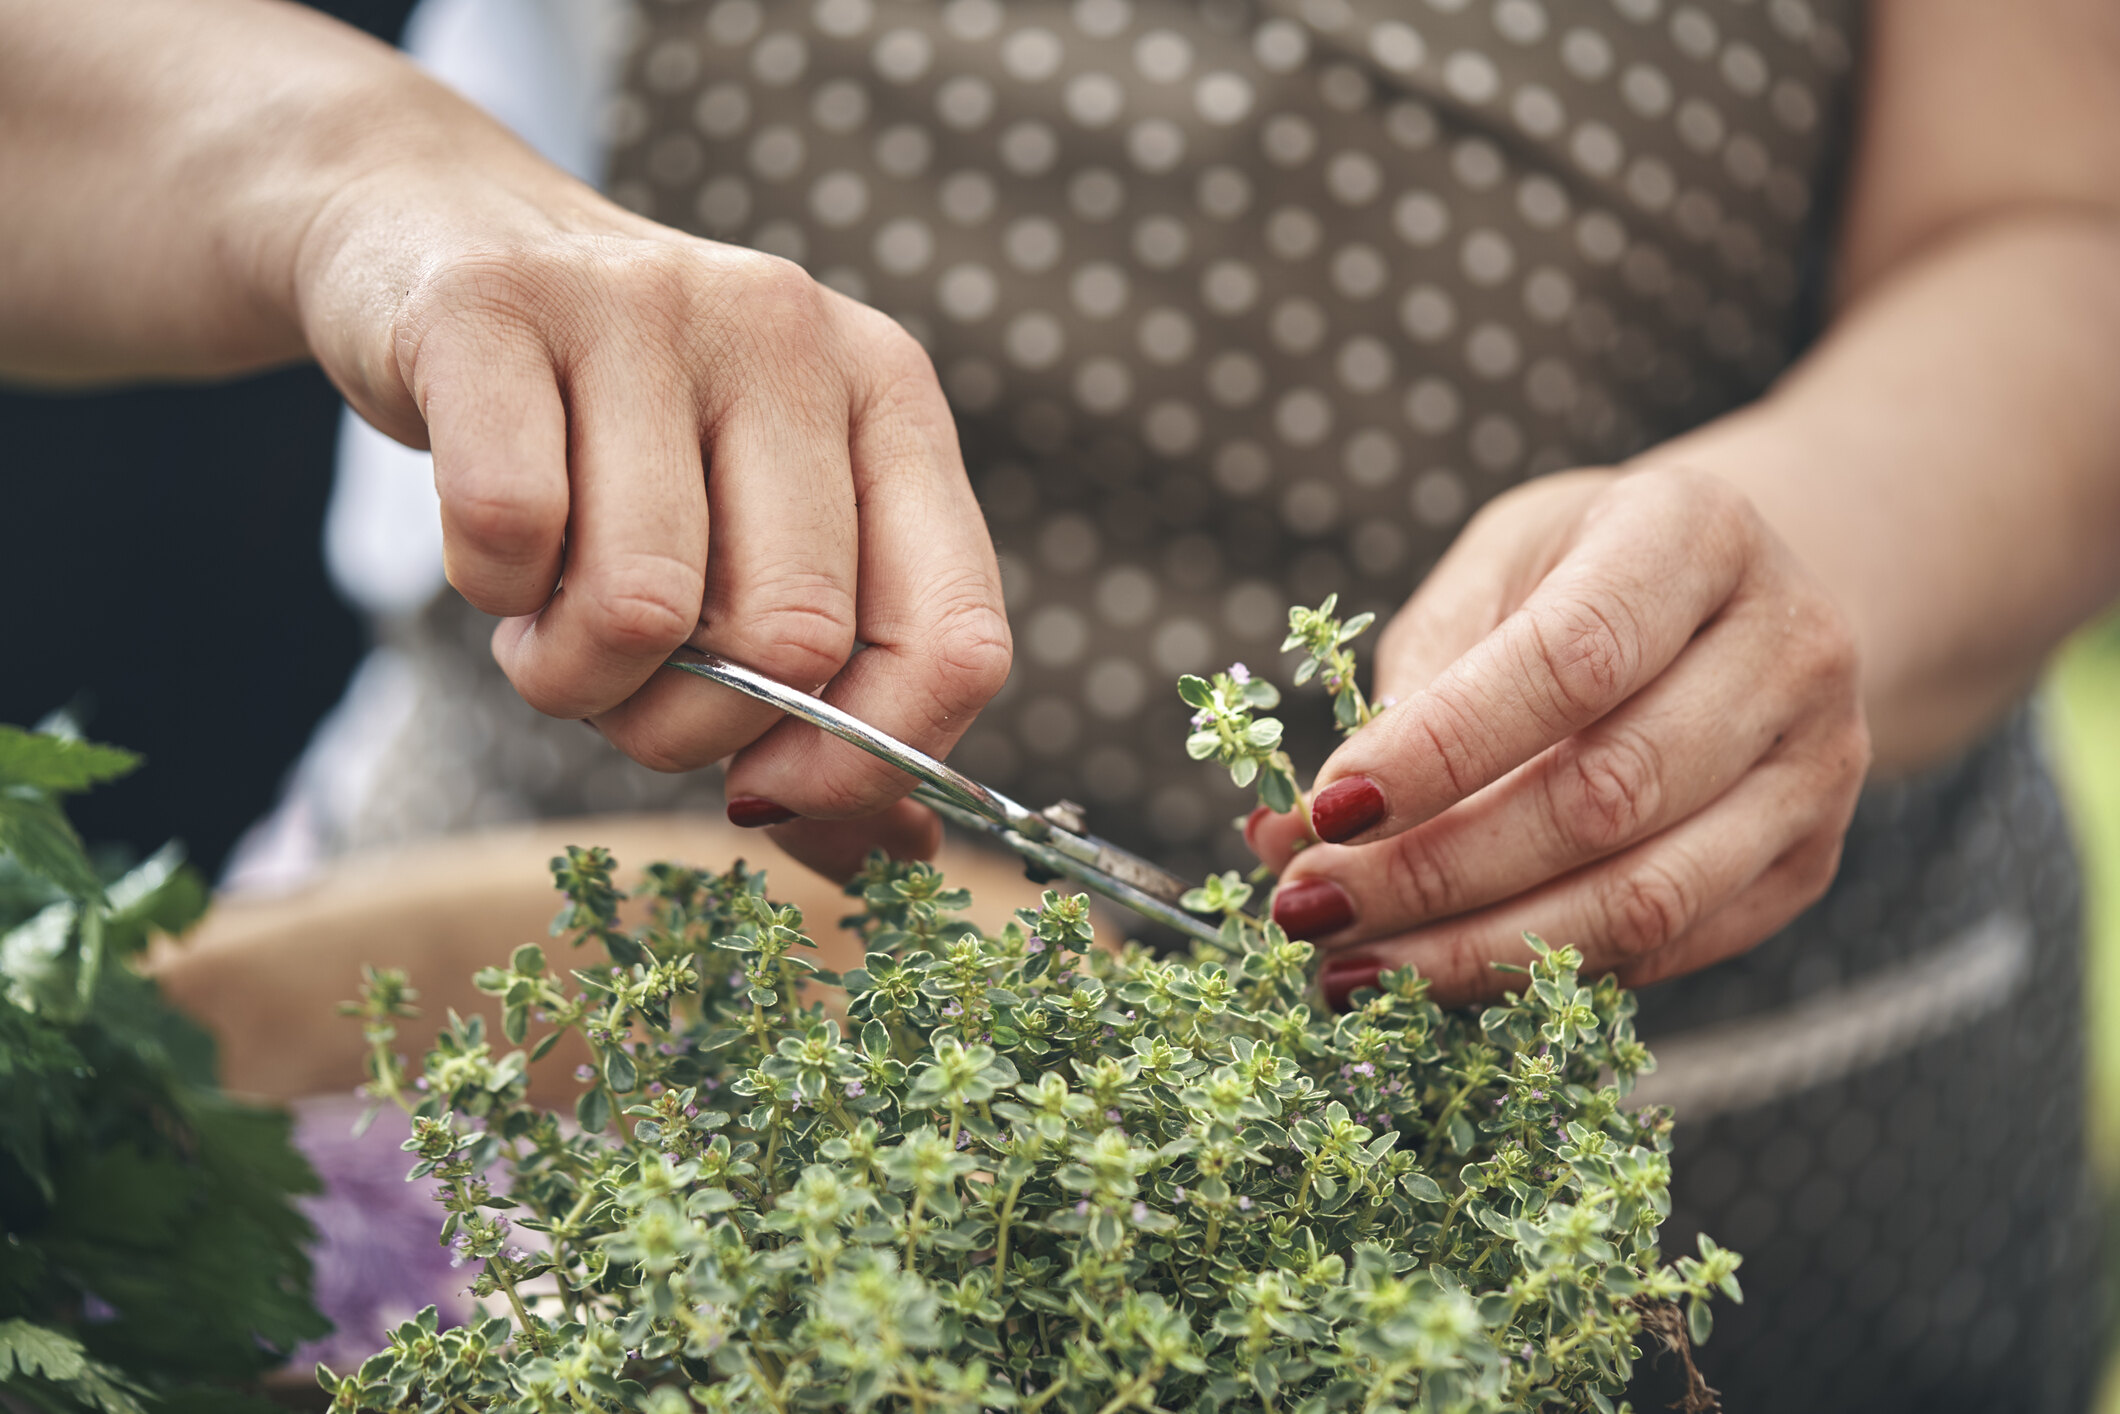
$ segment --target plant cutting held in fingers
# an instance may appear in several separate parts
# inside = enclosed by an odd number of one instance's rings
[[[1207,881],[1184,904],[1220,920],[1218,938],[1176,958],[1093,942],[1087,898],[1052,893],[991,935],[961,918],[969,899],[927,865],[874,859],[849,887],[866,964],[839,977],[818,969],[799,913],[769,901],[761,874],[651,866],[640,889],[645,915],[628,927],[608,854],[575,848],[553,864],[567,902],[554,926],[586,959],[563,972],[534,944],[476,979],[501,1005],[499,1031],[455,1017],[415,1074],[392,1051],[392,1022],[409,1008],[404,977],[373,973],[357,1010],[370,1027],[372,1095],[412,1110],[415,1173],[441,1179],[442,1229],[493,1315],[449,1331],[425,1312],[354,1372],[318,1371],[337,1411],[416,1411],[1041,1411],[1613,1410],[1645,1342],[1705,1338],[1714,1294],[1736,1297],[1736,1256],[1710,1242],[1668,1264],[1655,1244],[1667,1205],[1669,1116],[1626,1108],[1624,1091],[1652,1061],[1632,1032],[1633,998],[1610,979],[1584,980],[1575,951],[1538,944],[1520,989],[1483,1013],[1441,1010],[1411,969],[1388,974],[1341,1016],[1316,1007],[1311,945],[1245,913],[1253,886],[1232,873]],[[1188,749],[1295,803],[1270,685],[1235,671],[1180,688],[1202,717]],[[1344,646],[1363,624],[1333,621],[1330,602],[1298,625],[1346,727],[1368,718]],[[573,1125],[527,1101],[527,1066],[568,1032],[587,1043]]]

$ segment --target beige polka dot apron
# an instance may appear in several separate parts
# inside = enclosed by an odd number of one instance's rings
[[[1802,333],[1847,126],[1859,13],[1841,0],[1260,0],[643,0],[623,94],[607,116],[614,196],[665,223],[780,254],[898,319],[929,347],[960,422],[967,464],[999,550],[1020,655],[1012,679],[952,760],[1022,798],[1083,800],[1097,829],[1191,872],[1242,861],[1227,783],[1182,758],[1177,673],[1275,661],[1286,605],[1326,594],[1389,614],[1482,501],[1533,474],[1616,460],[1751,398],[1786,364]],[[1867,796],[1833,894],[1749,957],[1646,994],[1646,1028],[1675,1058],[1649,1090],[1682,1112],[1673,1244],[1700,1226],[1746,1251],[1747,1305],[1724,1313],[1704,1363],[1732,1410],[2075,1409],[2091,1369],[2090,1224],[2083,1206],[2075,878],[2050,787],[2022,721],[1951,769]],[[356,836],[386,839],[521,815],[712,802],[711,781],[655,777],[517,703],[485,658],[483,625],[453,600],[383,630],[416,667],[425,697]],[[1315,765],[1331,744],[1299,700],[1288,714],[1298,762]]]

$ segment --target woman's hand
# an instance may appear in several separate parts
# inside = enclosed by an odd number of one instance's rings
[[[1264,861],[1282,870],[1273,916],[1293,934],[1325,947],[1324,988],[1336,1003],[1389,967],[1415,964],[1446,1003],[1496,994],[1509,980],[1490,964],[1524,959],[1526,930],[1581,949],[1590,974],[1613,971],[1631,986],[1704,966],[1761,942],[1824,892],[1870,758],[1853,637],[1835,603],[1737,490],[1702,472],[1661,470],[1548,477],[1496,500],[1476,518],[1382,636],[1374,695],[1395,703],[1338,749],[1322,769],[1309,806],[1320,843],[1301,850],[1301,816],[1255,816],[1247,836]]]
[[[1010,646],[994,557],[961,463],[952,419],[924,350],[890,318],[828,290],[786,260],[686,236],[621,210],[543,163],[445,95],[420,93],[415,151],[386,159],[329,198],[295,261],[294,296],[311,348],[363,416],[400,441],[433,448],[450,581],[476,608],[502,617],[492,649],[518,691],[544,713],[586,719],[627,754],[659,770],[685,771],[731,756],[731,817],[744,824],[871,815],[910,785],[899,773],[756,702],[659,667],[680,644],[708,649],[829,700],[940,757],[1006,677]],[[906,806],[896,835],[933,836]]]
[[[940,756],[1005,679],[1010,647],[994,558],[961,465],[953,423],[925,353],[895,322],[818,286],[792,263],[682,235],[626,212],[540,158],[498,124],[379,44],[305,7],[248,0],[72,0],[72,4],[0,6],[0,181],[0,206],[0,373],[50,382],[223,373],[313,355],[360,413],[392,437],[433,451],[450,581],[478,608],[503,617],[493,647],[510,680],[540,710],[585,719],[645,764],[682,771],[738,753],[728,784],[741,821],[864,816],[890,805],[911,783],[867,756],[724,690],[658,668],[680,643],[706,647],[827,698]],[[900,845],[934,840],[933,818],[905,804],[873,827]]]

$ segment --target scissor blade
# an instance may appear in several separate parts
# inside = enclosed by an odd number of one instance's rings
[[[832,734],[907,772],[921,782],[913,794],[959,825],[984,830],[1041,869],[1072,879],[1140,913],[1208,942],[1217,940],[1217,928],[1182,908],[1181,898],[1191,887],[1184,880],[1104,840],[1067,825],[1081,823],[1075,814],[1056,818],[1058,811],[1034,812],[845,711],[755,671],[703,651],[685,649],[666,664],[764,702]]]
[[[1180,899],[1194,887],[1181,878],[1096,836],[1083,834],[1074,836],[1095,849],[1095,867],[1104,873],[1173,906],[1181,906]]]

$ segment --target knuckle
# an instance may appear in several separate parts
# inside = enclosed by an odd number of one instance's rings
[[[613,741],[624,754],[639,764],[660,773],[677,774],[699,769],[717,758],[664,732],[636,728],[620,736],[614,736]]]
[[[932,633],[932,652],[937,671],[933,677],[941,706],[951,715],[975,711],[998,693],[1010,674],[1013,652],[1012,639],[1005,613],[983,583],[973,590],[968,587],[948,597]]]
[[[1727,540],[1750,541],[1764,525],[1752,500],[1727,480],[1694,467],[1677,466],[1651,469],[1628,478],[1633,490],[1670,501],[1689,522],[1692,533]]]
[[[1610,853],[1643,834],[1659,813],[1662,793],[1660,762],[1655,748],[1648,741],[1630,733],[1614,733],[1589,746],[1570,742],[1562,748],[1554,771],[1547,776],[1547,806],[1561,843],[1579,856],[1595,857]]]
[[[1799,862],[1797,873],[1798,890],[1803,908],[1816,902],[1826,894],[1837,875],[1844,849],[1843,837],[1836,832],[1816,847],[1806,851]]]
[[[1393,842],[1387,857],[1386,878],[1396,905],[1410,921],[1448,917],[1460,911],[1460,895],[1454,881],[1457,873],[1446,857],[1446,852],[1416,838],[1418,830]]]
[[[1851,697],[1859,674],[1859,655],[1853,631],[1843,615],[1821,596],[1805,596],[1787,610],[1787,633],[1792,645],[1788,668],[1798,680],[1813,689],[1839,689]]]
[[[712,297],[722,306],[720,312],[739,328],[793,344],[813,343],[820,337],[825,317],[822,290],[801,266],[780,257],[749,251],[732,251]]]
[[[1561,723],[1576,723],[1593,718],[1608,708],[1634,676],[1639,660],[1639,635],[1623,602],[1616,596],[1593,592],[1580,595],[1530,619],[1532,648],[1538,659],[1536,667],[1550,694],[1549,709]]]
[[[476,550],[509,560],[537,557],[556,548],[558,537],[563,533],[567,511],[564,496],[547,495],[522,480],[475,474],[453,477],[454,485],[445,500],[449,528]]]
[[[760,671],[807,689],[815,689],[835,676],[853,651],[856,633],[854,605],[848,590],[823,576],[789,575],[772,584],[757,586],[740,613],[729,616],[740,625],[745,654]]]
[[[1636,958],[1659,952],[1676,942],[1689,928],[1697,910],[1690,888],[1667,868],[1645,865],[1620,875],[1613,885],[1607,911],[1613,935],[1611,941],[1619,957]]]
[[[582,609],[584,627],[595,641],[628,657],[667,652],[686,640],[698,622],[703,583],[701,571],[667,556],[636,554],[616,565],[601,568],[580,591],[585,599]]]

